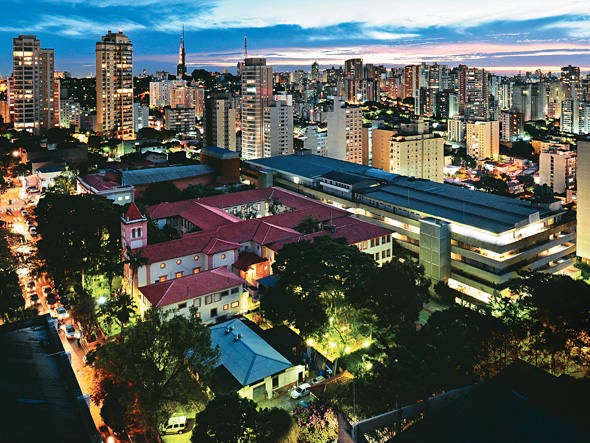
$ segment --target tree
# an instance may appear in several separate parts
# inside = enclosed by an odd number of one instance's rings
[[[508,186],[505,181],[494,176],[489,174],[482,174],[479,181],[475,183],[475,187],[484,191],[500,195],[509,195]]]
[[[197,185],[190,185],[182,191],[182,199],[199,199],[205,197],[223,194],[223,191],[214,188],[209,186]]]
[[[541,203],[550,203],[555,200],[553,191],[551,187],[546,184],[541,185],[535,185],[534,190],[534,198],[536,202]]]
[[[135,282],[135,277],[139,268],[146,265],[148,263],[148,259],[142,255],[141,250],[134,251],[128,247],[127,247],[124,253],[125,260],[122,262],[127,265],[131,271],[131,297],[133,300],[133,293]]]
[[[318,232],[321,228],[321,221],[315,218],[311,215],[307,215],[294,229],[298,231],[305,235],[311,233]]]
[[[191,441],[197,443],[297,443],[297,431],[293,420],[287,412],[276,408],[257,410],[257,404],[251,400],[239,397],[235,392],[216,395],[209,403],[204,410],[196,415]],[[231,415],[226,413],[232,411]]]
[[[76,181],[77,173],[66,168],[59,176],[54,179],[54,183],[49,187],[49,191],[55,193],[60,194],[71,195],[76,194]]]
[[[348,245],[343,239],[333,239],[327,236],[316,237],[313,242],[303,241],[286,245],[281,249],[273,266],[274,273],[279,274],[279,280],[261,300],[261,308],[267,318],[274,322],[289,322],[299,329],[304,336],[320,335],[328,329],[341,338],[342,342],[346,341],[346,335],[353,333],[347,328],[355,325],[356,310],[351,309],[351,300],[361,296],[356,294],[365,293],[367,276],[372,275],[376,265],[371,256],[362,252],[358,248]]]
[[[110,326],[115,322],[121,329],[126,325],[136,316],[137,310],[134,300],[129,294],[125,293],[111,295],[103,304],[99,305],[98,315],[102,317],[105,322]]]
[[[314,403],[306,407],[298,406],[293,412],[296,422],[300,429],[299,442],[304,443],[330,443],[336,440],[338,436],[338,420],[335,412],[333,408],[321,403]]]
[[[149,184],[143,194],[143,199],[147,205],[152,205],[164,202],[174,202],[182,199],[182,193],[172,182],[160,182]]]
[[[153,430],[175,411],[184,406],[194,408],[205,401],[206,397],[204,386],[211,374],[219,355],[218,349],[212,347],[210,333],[193,311],[189,317],[177,316],[166,318],[154,308],[145,313],[144,319],[126,329],[126,333],[100,347],[96,353],[95,368],[96,381],[93,400],[98,404],[110,395],[125,399],[123,417],[136,428]]]
[[[7,230],[0,228],[0,318],[4,321],[16,320],[22,314],[25,307],[25,303],[16,270],[16,260],[9,248],[7,239],[9,234]]]

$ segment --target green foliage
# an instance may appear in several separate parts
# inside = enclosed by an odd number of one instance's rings
[[[523,141],[517,141],[512,144],[511,154],[516,155],[514,156],[530,159],[533,157],[533,153],[534,151],[532,146],[529,142]]]
[[[76,189],[77,187],[76,182],[77,172],[66,169],[59,176],[55,178],[52,186],[50,186],[48,190],[53,193],[59,194],[72,195],[76,194]]]
[[[162,142],[168,140],[174,136],[174,131],[161,130],[161,131],[157,130],[153,128],[145,127],[147,128],[140,128],[136,134],[137,139],[141,139],[146,140],[153,139],[158,140]]]
[[[172,202],[182,200],[182,193],[172,182],[160,182],[148,185],[143,194],[142,199],[147,205],[152,205],[164,202]]]
[[[471,168],[477,167],[477,160],[473,157],[467,154],[463,148],[462,150],[458,150],[453,154],[452,159],[452,164],[458,166],[465,166]]]
[[[195,416],[196,423],[190,441],[198,443],[297,443],[296,436],[294,436],[294,424],[293,420],[286,411],[274,408],[257,411],[257,404],[251,400],[239,397],[236,393],[219,394],[209,402],[204,410]]]
[[[546,184],[541,185],[536,185],[534,188],[534,198],[536,202],[543,203],[550,203],[555,200],[553,191],[551,187]]]
[[[223,191],[214,188],[209,186],[197,185],[190,185],[182,191],[182,199],[199,199],[205,197],[218,195],[223,194]]]
[[[305,235],[320,231],[322,228],[321,221],[315,218],[311,215],[307,215],[294,229]]]
[[[121,328],[128,324],[132,319],[136,317],[137,311],[137,307],[132,297],[128,294],[124,293],[115,294],[108,298],[106,302],[99,306],[98,314],[106,324],[111,325],[115,323]]]
[[[202,384],[208,380],[219,354],[211,345],[210,333],[193,311],[189,319],[179,315],[166,320],[157,310],[150,310],[145,314],[145,318],[127,329],[116,341],[109,341],[97,351],[95,364],[97,381],[93,398],[97,404],[111,396],[125,400],[116,405],[126,423],[130,423],[140,429],[154,429],[166,419],[174,411],[188,405],[194,408],[206,398]]]
[[[48,193],[39,203],[36,209],[38,220],[38,229],[41,239],[38,243],[38,257],[45,262],[46,269],[57,281],[68,280],[78,281],[84,285],[84,274],[98,274],[120,262],[120,229],[118,209],[106,198],[87,195],[68,195]]]
[[[172,240],[180,238],[179,232],[174,228],[167,224],[165,224],[163,228],[160,230],[153,220],[148,221],[148,240],[149,244],[155,244]]]
[[[338,422],[336,413],[332,407],[320,403],[316,403],[303,407],[299,406],[295,409],[293,415],[300,430],[299,443],[332,443],[338,436]]]
[[[7,240],[8,231],[4,229],[0,228],[0,318],[5,322],[21,318],[25,307],[25,301],[23,297],[18,276],[16,272],[16,259],[12,254],[9,248]]]
[[[287,245],[282,248],[273,266],[274,273],[281,274],[278,283],[262,298],[261,307],[266,317],[277,323],[285,321],[291,323],[300,330],[303,336],[319,334],[326,328],[342,331],[341,326],[352,316],[356,316],[356,311],[352,309],[350,300],[357,294],[365,293],[366,276],[372,274],[376,265],[371,256],[362,252],[356,247],[347,245],[345,241],[326,236],[317,238],[312,242],[304,241]]]
[[[480,180],[475,183],[475,187],[484,191],[500,195],[509,195],[507,183],[503,180],[495,177],[495,176],[485,173],[480,176]]]

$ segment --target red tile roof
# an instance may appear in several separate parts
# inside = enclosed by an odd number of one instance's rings
[[[139,291],[148,299],[152,306],[157,307],[167,306],[194,298],[200,296],[216,292],[240,285],[245,283],[245,281],[223,267],[215,269],[194,274],[188,276],[140,287]]]
[[[144,218],[143,214],[140,212],[138,208],[134,202],[132,202],[129,207],[125,215],[125,218],[130,221],[136,220],[140,220]]]
[[[80,177],[80,180],[98,191],[106,191],[116,189],[122,187],[120,183],[107,179],[103,175],[99,174],[89,174]]]
[[[234,268],[240,270],[246,270],[251,266],[255,264],[266,262],[268,260],[265,258],[263,258],[255,254],[248,252],[244,252],[239,254],[239,258],[233,265]]]

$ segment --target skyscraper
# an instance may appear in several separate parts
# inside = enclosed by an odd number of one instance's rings
[[[264,124],[263,128],[264,138],[264,157],[269,157],[279,155],[287,155],[293,153],[293,109],[291,96],[284,95],[279,97],[272,104],[264,108]]]
[[[97,133],[123,139],[134,139],[133,127],[134,123],[133,112],[133,46],[128,37],[121,32],[115,33],[109,32],[102,37],[102,41],[96,43],[96,83],[97,105]]]
[[[231,150],[236,151],[236,110],[233,106],[233,102],[232,97],[228,94],[211,94],[206,100],[205,104],[204,121],[204,136],[206,146],[215,146]]]
[[[333,111],[327,112],[327,128],[328,132],[327,141],[327,154],[329,157],[347,161],[359,164],[363,164],[362,127],[362,111],[360,107],[354,106],[350,106],[342,102],[335,101]]]
[[[577,233],[576,250],[577,256],[582,258],[586,262],[590,261],[590,142],[579,141],[577,152],[577,169],[576,173],[577,191]]]
[[[40,49],[40,42],[35,35],[21,35],[13,39],[13,74],[10,86],[10,90],[14,127],[18,130],[25,130],[37,134],[44,128],[51,128],[55,120],[54,115],[54,54],[53,49]]]
[[[246,160],[262,158],[264,146],[263,121],[264,107],[270,105],[272,98],[273,87],[272,74],[272,67],[266,65],[266,59],[262,58],[246,58],[242,70],[241,100],[242,98],[241,115],[242,137],[242,157]]]
[[[499,121],[477,121],[467,123],[466,128],[466,144],[467,154],[475,158],[479,161],[490,158],[491,159],[497,160],[499,153]]]
[[[186,73],[186,57],[184,41],[184,24],[182,28],[182,33],[180,42],[178,62],[177,69],[177,77],[180,81]]]

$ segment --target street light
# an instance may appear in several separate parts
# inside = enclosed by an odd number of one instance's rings
[[[107,299],[105,296],[100,296],[97,301],[98,305],[104,305],[102,304],[106,303]]]

